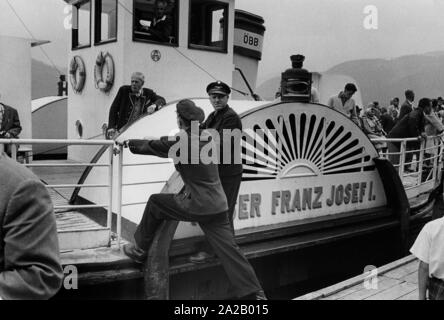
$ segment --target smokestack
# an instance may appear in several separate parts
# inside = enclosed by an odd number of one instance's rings
[[[306,70],[302,68],[305,58],[303,55],[297,54],[290,57],[292,64],[292,68],[287,70],[282,73],[281,84],[281,101],[306,102],[310,102],[311,94],[312,74]]]

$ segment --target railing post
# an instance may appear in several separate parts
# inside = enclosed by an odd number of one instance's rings
[[[117,201],[116,205],[117,215],[117,235],[118,247],[120,250],[121,234],[121,229],[122,207],[122,182],[123,176],[122,178],[123,172],[123,146],[119,146],[119,154],[118,152],[119,159],[118,164],[117,185]]]
[[[17,161],[17,145],[14,143],[12,143],[11,146],[11,156],[13,160]]]
[[[109,156],[108,177],[109,189],[108,187],[109,198],[107,214],[107,228],[111,231],[112,228],[112,215],[113,209],[112,205],[113,199],[113,185],[114,159],[114,149],[113,145],[109,145]],[[111,238],[110,239],[110,244],[111,242]],[[111,232],[110,233],[110,237],[111,236]]]
[[[420,140],[420,150],[419,159],[416,160],[420,161],[418,163],[418,181],[417,185],[420,185],[422,182],[422,175],[424,158],[425,148],[428,137],[425,139]]]
[[[406,153],[405,155],[406,147],[406,142],[405,140],[401,142],[401,146],[399,156],[399,166],[398,170],[401,180],[404,174],[404,168]]]

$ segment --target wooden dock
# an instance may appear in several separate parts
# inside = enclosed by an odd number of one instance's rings
[[[411,255],[387,265],[377,268],[377,273],[376,280],[372,286],[372,281],[369,276],[369,273],[360,275],[329,287],[304,295],[293,300],[418,300],[418,277],[417,273],[419,262],[414,256]]]

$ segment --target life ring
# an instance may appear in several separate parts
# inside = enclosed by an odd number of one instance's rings
[[[94,73],[96,88],[104,92],[109,92],[113,85],[114,81],[114,62],[112,57],[107,51],[106,53],[100,52],[97,57],[95,66]],[[103,76],[103,71],[106,66],[106,77]]]
[[[69,71],[70,77],[70,82],[73,89],[75,93],[80,93],[83,89],[85,83],[86,73],[85,69],[85,65],[81,57],[79,56],[75,56],[71,59]]]

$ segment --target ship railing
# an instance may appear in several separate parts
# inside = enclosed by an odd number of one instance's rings
[[[422,187],[423,191],[431,191],[427,187],[433,188],[435,183],[440,178],[439,174],[442,167],[442,153],[444,145],[443,140],[443,134],[436,136],[429,136],[424,139],[414,138],[408,138],[398,139],[386,138],[370,139],[377,148],[380,156],[389,160],[397,170],[400,177],[404,184],[406,191]]]
[[[18,154],[22,146],[37,145],[53,145],[76,146],[92,146],[107,147],[109,153],[109,157],[105,163],[75,163],[77,162],[63,163],[45,162],[34,163],[30,161],[23,161],[25,166],[29,168],[51,168],[96,167],[102,167],[107,169],[107,174],[108,178],[106,183],[98,184],[45,184],[46,188],[54,190],[59,189],[73,189],[78,187],[85,188],[108,188],[107,198],[105,203],[91,204],[77,204],[59,205],[53,204],[56,211],[62,210],[73,211],[78,210],[83,212],[87,209],[94,209],[98,208],[107,210],[106,223],[106,227],[111,231],[112,223],[112,217],[113,209],[117,216],[117,233],[118,243],[120,243],[121,233],[121,204],[118,200],[122,198],[119,195],[114,208],[113,207],[113,192],[117,192],[117,195],[121,194],[119,186],[116,186],[113,177],[114,168],[117,166],[117,172],[122,173],[119,169],[121,166],[120,156],[122,153],[115,152],[114,148],[115,144],[113,140],[77,140],[55,139],[0,139],[0,152],[4,149],[5,145],[10,145],[10,150],[11,158],[18,160]],[[118,154],[118,163],[114,160],[115,153]],[[117,178],[117,185],[121,180],[121,176]],[[110,231],[109,240],[110,244],[112,235]]]

